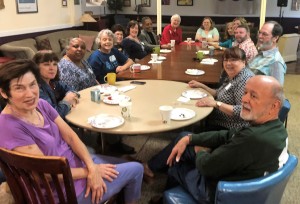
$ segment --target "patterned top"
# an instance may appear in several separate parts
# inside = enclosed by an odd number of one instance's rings
[[[115,48],[111,48],[113,49],[108,54],[104,53],[99,50],[95,50],[90,56],[88,59],[89,64],[91,65],[94,73],[99,83],[105,83],[104,78],[106,74],[112,72],[116,72],[116,68],[125,64],[128,59],[129,58]]]
[[[248,38],[248,39],[242,42],[243,43],[238,43],[236,42],[235,41],[234,46],[237,46],[243,50],[244,50],[244,51],[246,55],[246,61],[248,62],[258,54],[258,52],[255,46],[255,45],[251,39],[252,38]]]
[[[277,79],[280,83],[282,86],[284,83],[284,76],[286,72],[287,67],[278,49],[279,48],[273,48],[273,49],[265,51],[260,51],[259,54],[248,63],[248,67],[256,74],[271,76],[272,76]]]
[[[196,33],[197,36],[197,34],[201,36],[201,38],[212,38],[216,36],[219,36],[219,33],[217,29],[215,28],[214,27],[211,31],[210,29],[207,35],[205,32],[206,31],[201,28],[199,28]],[[196,35],[195,38],[196,40]]]
[[[97,85],[96,78],[90,65],[84,60],[81,61],[85,68],[81,68],[72,62],[66,59],[62,58],[59,62],[58,64],[60,72],[60,78],[62,82],[63,82],[73,90],[78,91]]]
[[[233,116],[230,116],[215,108],[209,116],[209,122],[214,125],[222,126],[228,129],[236,129],[244,127],[249,126],[249,123],[243,120],[240,116],[241,109],[242,107],[241,103],[242,97],[244,93],[244,88],[248,79],[255,75],[253,73],[249,68],[243,68],[240,73],[231,80],[226,76],[223,83],[216,91],[216,101],[220,101],[229,105],[233,105]]]
[[[177,30],[173,30],[171,26],[171,24],[167,25],[163,30],[163,31],[160,43],[162,45],[167,44],[171,42],[171,40],[175,40],[175,42],[176,44],[180,44],[182,41],[182,29],[179,27],[175,29]]]

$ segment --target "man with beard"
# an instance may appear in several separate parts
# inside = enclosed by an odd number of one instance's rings
[[[254,58],[248,63],[248,67],[257,75],[265,75],[272,76],[277,79],[282,86],[284,83],[284,75],[286,72],[287,67],[277,47],[277,43],[279,38],[282,34],[283,30],[281,25],[274,21],[267,21],[262,27],[259,32],[257,46],[259,51],[258,55]]]
[[[159,46],[160,46],[159,43],[157,35],[153,32],[152,21],[150,17],[143,17],[142,20],[142,28],[140,35],[138,36],[141,42],[142,42],[147,46],[153,48]]]
[[[172,187],[176,185],[180,185],[188,191],[198,203],[213,203],[216,186],[219,180],[230,181],[243,180],[260,177],[276,171],[284,165],[288,159],[287,147],[288,141],[286,130],[278,118],[278,114],[283,102],[284,96],[282,87],[276,79],[270,76],[263,76],[261,75],[250,78],[245,87],[245,91],[242,100],[242,106],[241,117],[245,120],[250,122],[251,126],[236,130],[228,130],[204,132],[197,134],[186,134],[177,141],[166,163],[170,166],[168,173],[168,188]]]
[[[243,50],[246,54],[246,61],[248,62],[258,54],[257,50],[254,43],[253,42],[249,36],[250,36],[250,30],[248,26],[249,25],[243,24],[237,27],[234,32],[235,34],[235,41],[233,46],[237,46]]]

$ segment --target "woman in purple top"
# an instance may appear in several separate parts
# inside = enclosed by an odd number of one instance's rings
[[[40,79],[38,67],[32,60],[16,60],[3,65],[0,69],[0,93],[2,98],[7,104],[0,115],[0,127],[1,131],[0,138],[1,141],[0,146],[14,151],[36,155],[59,156],[66,157],[69,162],[76,192],[78,203],[101,203],[107,200],[113,195],[124,189],[124,196],[125,203],[137,203],[141,193],[141,187],[143,172],[142,166],[138,163],[134,162],[122,163],[122,160],[115,158],[89,154],[86,147],[81,141],[76,134],[64,121],[46,100],[39,99],[39,91],[38,80]]]

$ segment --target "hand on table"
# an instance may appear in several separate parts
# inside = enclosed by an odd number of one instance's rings
[[[193,80],[189,82],[188,81],[188,85],[192,88],[201,88],[202,87],[202,83],[198,82],[194,80]]]
[[[196,106],[201,107],[216,107],[216,101],[212,98],[210,97],[207,97],[199,99],[196,103]]]
[[[180,161],[181,156],[185,150],[187,145],[189,144],[189,136],[187,136],[189,135],[185,136],[179,140],[172,150],[171,154],[170,155],[167,160],[167,165],[172,166],[174,162],[178,162]],[[175,161],[174,160],[175,157]]]
[[[65,101],[71,105],[72,107],[76,107],[76,103],[77,104],[79,103],[79,99],[76,93],[69,91],[69,93],[68,91],[63,99]]]

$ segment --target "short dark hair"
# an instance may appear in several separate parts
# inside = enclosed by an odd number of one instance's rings
[[[143,23],[141,24],[144,24],[146,20],[151,20],[151,18],[147,16],[145,17],[143,17],[141,22]]]
[[[274,26],[272,30],[272,36],[274,37],[278,37],[276,36],[280,37],[281,36],[283,32],[283,28],[282,27],[278,22],[274,21],[268,21],[264,23],[267,24],[273,24]]]
[[[42,51],[38,51],[34,56],[32,60],[38,65],[38,69],[39,68],[39,64],[45,62],[53,62],[51,61],[59,62],[59,59],[55,53],[51,50],[40,50]],[[50,81],[59,81],[59,68],[55,77],[55,78]]]
[[[246,24],[242,24],[237,27],[238,28],[244,28],[248,34],[250,31],[249,26]]]
[[[129,21],[129,23],[127,25],[126,31],[128,36],[130,33],[130,28],[135,27],[133,26],[138,25],[138,34],[139,36],[141,31],[139,30],[141,30],[138,22],[134,20],[133,20]]]
[[[11,97],[10,90],[10,82],[14,79],[19,79],[27,73],[30,72],[34,75],[38,83],[39,81],[40,83],[40,73],[37,64],[32,61],[33,60],[25,59],[17,59],[19,60],[14,60],[6,63],[1,66],[0,69],[0,87],[5,94],[9,97]],[[3,100],[7,102],[7,99],[3,99]]]
[[[245,50],[240,49],[240,48],[236,46],[234,47],[233,47],[226,49],[225,50],[222,57],[223,60],[226,59],[232,58],[237,59],[239,59],[243,61],[246,61],[246,55],[244,51]]]
[[[123,33],[125,36],[125,31],[123,26],[120,24],[115,24],[111,27],[111,31],[114,33],[118,31],[124,32]]]

